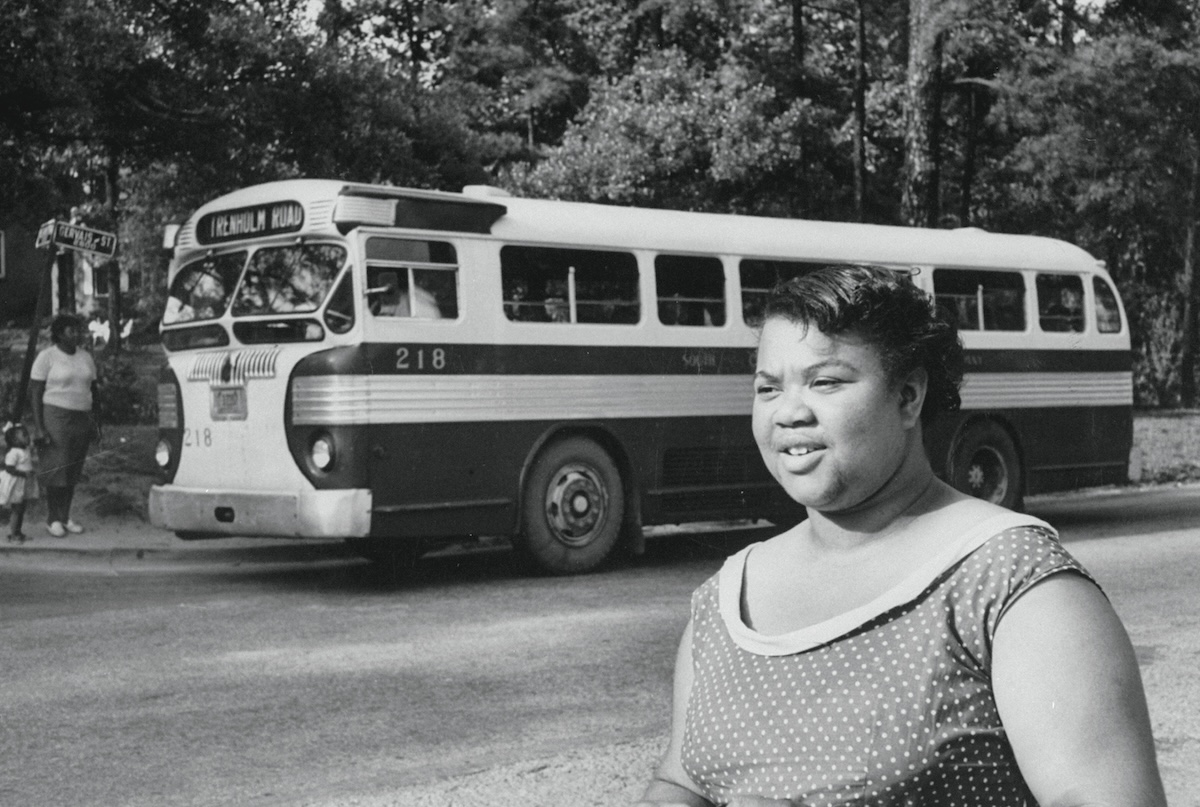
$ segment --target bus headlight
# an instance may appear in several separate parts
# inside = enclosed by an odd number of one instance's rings
[[[335,452],[332,438],[326,434],[322,434],[312,441],[310,449],[310,460],[313,466],[320,471],[327,472],[331,470],[335,461]]]
[[[171,459],[171,447],[168,441],[164,439],[160,439],[156,445],[155,454],[155,459],[160,468],[165,470],[169,467]]]

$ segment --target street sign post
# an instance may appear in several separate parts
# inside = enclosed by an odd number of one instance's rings
[[[83,252],[110,259],[116,254],[117,238],[115,234],[53,219],[40,225],[35,242],[35,248],[42,249],[52,247]],[[48,255],[46,267],[39,283],[33,319],[30,329],[26,353],[18,389],[17,399],[9,416],[13,421],[20,421],[27,401],[31,370],[36,351],[41,320],[50,307],[51,275],[55,262],[55,250],[51,250]],[[113,329],[119,335],[119,325]],[[119,316],[114,320],[119,323]]]

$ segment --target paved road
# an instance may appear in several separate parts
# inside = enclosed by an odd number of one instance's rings
[[[418,583],[391,584],[359,561],[330,554],[314,562],[213,566],[22,563],[0,569],[0,804],[79,805],[481,805],[621,805],[637,793],[660,748],[665,729],[671,657],[691,589],[718,567],[722,556],[763,532],[691,533],[652,541],[649,556],[636,566],[573,580],[529,578],[512,573],[501,552],[427,559]],[[1200,645],[1200,487],[1036,500],[1033,511],[1061,526],[1070,547],[1098,576],[1131,630],[1146,681],[1164,771],[1174,807],[1200,806],[1200,687],[1193,681]]]

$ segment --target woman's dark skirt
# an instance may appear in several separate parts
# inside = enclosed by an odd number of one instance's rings
[[[79,480],[90,443],[96,432],[91,412],[66,409],[46,404],[43,407],[43,424],[51,442],[40,450],[38,474],[40,483],[46,487],[74,487]]]

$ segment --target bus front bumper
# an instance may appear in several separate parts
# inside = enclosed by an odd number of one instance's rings
[[[155,526],[185,534],[257,537],[313,538],[346,538],[367,536],[370,532],[372,501],[371,491],[366,489],[239,492],[160,485],[151,487],[148,504],[150,522]]]

